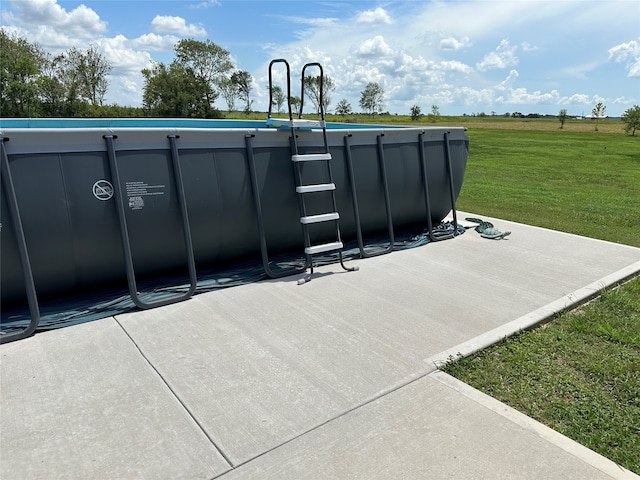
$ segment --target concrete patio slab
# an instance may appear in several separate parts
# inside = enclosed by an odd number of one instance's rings
[[[118,316],[120,323],[233,465],[244,463],[307,431],[435,369],[433,357],[568,295],[612,273],[633,266],[632,271],[640,270],[640,249],[633,248],[493,219],[497,226],[514,232],[506,241],[486,240],[472,230],[455,239],[361,261],[359,272],[342,272],[336,265],[320,268],[314,280],[299,287],[296,277],[257,283],[198,296],[186,303]]]
[[[229,469],[228,464],[112,317],[94,322],[42,334],[13,343],[2,345],[0,352],[0,478],[10,480],[33,479],[88,479],[211,478]]]
[[[441,372],[435,372],[359,408],[248,463],[223,476],[223,480],[306,479],[431,479],[495,479],[548,480],[634,478],[635,476],[582,446],[525,417],[514,419],[515,411],[501,412],[503,404],[485,396]]]
[[[484,217],[512,235],[503,240],[486,240],[471,230],[454,239],[360,261],[360,272],[342,272],[337,265],[321,267],[312,281],[299,287],[296,276],[201,294],[185,302],[151,310],[135,312],[46,333],[0,347],[0,477],[6,478],[243,478],[389,478],[443,478],[532,478],[541,472],[579,472],[585,478],[628,478],[629,472],[577,456],[553,442],[539,440],[539,431],[508,418],[446,383],[435,370],[438,362],[457,352],[467,353],[540,321],[606,287],[640,272],[640,249]]]

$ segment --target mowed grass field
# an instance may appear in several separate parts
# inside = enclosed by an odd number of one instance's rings
[[[617,133],[587,131],[557,130],[553,131],[482,128],[471,126],[468,131],[470,139],[469,161],[458,205],[458,209],[586,236],[640,247],[640,138]]]

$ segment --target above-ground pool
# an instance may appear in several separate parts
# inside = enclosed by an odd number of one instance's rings
[[[17,119],[0,121],[2,151],[1,238],[1,306],[3,311],[58,298],[76,297],[127,283],[127,274],[141,281],[180,274],[193,284],[200,272],[221,269],[254,259],[267,270],[274,256],[304,257],[306,244],[300,219],[332,212],[334,199],[343,243],[358,239],[365,257],[367,239],[382,235],[393,245],[394,231],[439,224],[454,207],[462,185],[468,153],[468,139],[463,128],[434,127],[406,128],[327,123],[326,132],[331,179],[323,162],[304,161],[292,167],[292,148],[296,148],[301,160],[324,155],[323,129],[309,126],[295,130],[296,140],[292,146],[291,128],[278,128],[263,121],[107,119]],[[321,222],[309,232],[311,244],[333,243],[334,225]],[[331,191],[306,192],[302,215],[299,183],[332,186]]]

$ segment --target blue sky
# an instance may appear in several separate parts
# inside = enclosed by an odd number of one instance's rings
[[[96,46],[113,66],[106,102],[140,106],[144,84],[140,71],[155,62],[171,62],[175,43],[182,38],[209,39],[229,51],[237,68],[248,71],[255,79],[252,94],[255,110],[267,110],[267,65],[272,58],[288,58],[295,76],[293,88],[296,95],[302,64],[319,60],[336,85],[330,109],[344,97],[357,112],[360,93],[368,82],[378,82],[385,91],[384,109],[392,113],[408,114],[412,105],[419,105],[425,114],[436,104],[443,115],[513,112],[555,114],[565,107],[571,115],[589,114],[598,101],[605,103],[609,116],[617,116],[640,101],[640,2],[636,0],[443,0],[432,1],[306,0],[99,0],[72,1],[56,0],[3,0],[0,5],[2,27],[39,43],[47,52],[58,53],[72,47]]]

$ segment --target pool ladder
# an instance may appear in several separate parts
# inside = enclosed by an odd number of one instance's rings
[[[337,209],[335,193],[336,187],[332,177],[331,162],[332,158],[328,145],[324,108],[323,86],[324,80],[323,69],[320,63],[315,62],[305,64],[302,69],[301,76],[301,100],[297,119],[293,118],[291,103],[290,70],[288,62],[283,59],[275,59],[270,62],[269,69],[269,91],[270,95],[267,122],[267,126],[291,130],[290,142],[291,148],[291,158],[293,166],[300,213],[300,220],[304,241],[304,250],[306,258],[305,271],[309,267],[309,273],[302,278],[298,280],[298,284],[303,284],[311,280],[314,270],[314,255],[331,252],[337,252],[341,267],[347,271],[358,271],[358,266],[350,267],[345,266],[342,251],[344,247],[341,237],[339,222],[340,215]],[[277,63],[284,63],[287,71],[287,99],[289,118],[285,119],[272,118],[271,108],[273,103],[272,66]],[[317,67],[319,71],[319,100],[320,120],[308,120],[302,119],[302,115],[304,103],[304,84],[305,72],[308,67]],[[322,151],[314,153],[301,153],[297,141],[296,130],[306,130],[322,134],[323,142]],[[303,166],[310,162],[318,162],[324,165],[327,179],[326,183],[304,183],[302,173]],[[331,222],[335,230],[335,240],[326,243],[312,244],[310,230],[315,227],[323,225]],[[325,195],[329,197],[331,208],[329,212],[309,214],[307,206],[307,198],[313,195]]]

